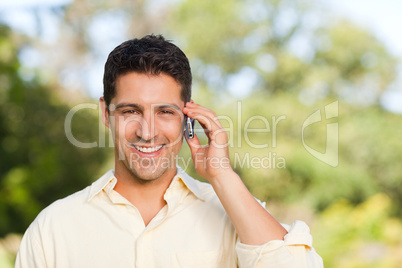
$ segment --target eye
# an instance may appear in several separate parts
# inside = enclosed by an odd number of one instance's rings
[[[165,114],[174,114],[172,111],[168,110],[161,110],[160,113]]]
[[[125,110],[124,109],[123,114],[131,115],[132,114],[138,114],[140,113],[136,110],[130,109],[132,110]]]

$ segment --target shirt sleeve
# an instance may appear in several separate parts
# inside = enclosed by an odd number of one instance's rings
[[[239,239],[236,244],[236,252],[238,256],[238,263],[240,268],[272,268],[323,268],[323,262],[320,256],[316,252],[312,246],[312,237],[309,228],[306,223],[299,221],[295,221],[291,226],[287,225],[283,225],[289,233],[284,238],[284,240],[272,240],[265,244],[258,246],[242,244]]]
[[[25,233],[23,237],[20,245],[18,251],[15,264],[15,268],[43,268],[47,267],[45,260],[42,244],[39,235],[39,229],[35,220],[30,226]]]

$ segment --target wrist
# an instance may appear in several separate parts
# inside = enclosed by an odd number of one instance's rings
[[[217,187],[219,187],[221,185],[225,185],[226,181],[229,181],[240,177],[238,175],[231,167],[228,167],[215,174],[207,179],[214,188]]]

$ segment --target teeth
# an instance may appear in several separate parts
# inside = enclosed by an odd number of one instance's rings
[[[160,150],[163,146],[164,145],[149,148],[147,147],[134,146],[136,145],[133,146],[138,150],[142,152],[149,153],[154,152]]]

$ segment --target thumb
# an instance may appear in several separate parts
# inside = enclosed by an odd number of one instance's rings
[[[186,134],[185,137],[186,141],[189,146],[191,153],[193,156],[196,152],[196,151],[202,147],[201,145],[198,137],[197,134],[194,134],[194,138],[190,139],[189,139]]]

